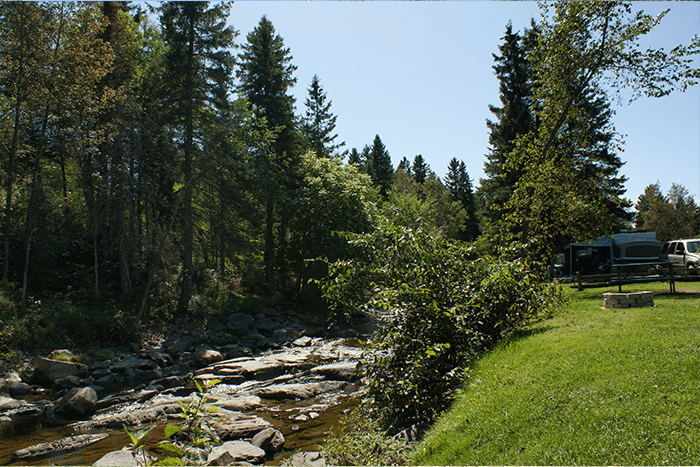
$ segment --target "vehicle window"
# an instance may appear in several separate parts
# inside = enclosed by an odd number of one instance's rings
[[[693,242],[688,242],[687,247],[688,245],[688,252],[693,253],[695,253],[700,252],[700,241],[695,241]]]
[[[668,250],[668,254],[674,254],[676,249],[677,242],[673,242],[669,245]]]
[[[685,250],[684,245],[682,242],[679,242],[677,246],[675,254],[684,254]]]
[[[666,254],[668,250],[669,246],[669,242],[665,242],[667,243],[664,243],[661,249],[660,255],[661,254]]]

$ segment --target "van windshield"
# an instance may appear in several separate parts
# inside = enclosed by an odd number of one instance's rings
[[[687,251],[691,253],[695,253],[700,252],[700,241],[695,241],[691,242],[687,242]]]

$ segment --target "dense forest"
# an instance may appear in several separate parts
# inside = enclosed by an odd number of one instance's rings
[[[378,134],[362,148],[346,148],[335,132],[336,117],[318,76],[314,76],[302,105],[289,94],[296,81],[292,52],[266,16],[243,39],[228,23],[230,3],[162,2],[150,12],[139,2],[1,2],[0,9],[0,167],[3,311],[28,322],[38,306],[75,310],[81,320],[105,320],[129,328],[151,317],[190,313],[245,296],[265,296],[322,305],[321,288],[331,265],[358,254],[348,235],[374,233],[384,221],[452,242],[474,242],[479,255],[500,255],[504,248],[529,244],[521,253],[538,264],[550,262],[558,248],[571,241],[632,227],[632,202],[625,199],[619,136],[615,131],[608,97],[598,80],[611,69],[642,95],[659,96],[694,83],[697,73],[686,59],[699,45],[675,48],[673,54],[628,53],[625,67],[614,67],[627,52],[619,45],[650,30],[660,19],[641,16],[628,25],[605,20],[631,14],[629,5],[610,3],[576,13],[561,5],[543,8],[550,19],[518,33],[508,24],[493,67],[500,84],[500,105],[492,105],[484,180],[475,188],[463,161],[452,159],[442,180],[420,154],[393,167],[388,150]],[[572,26],[558,19],[577,14],[583,19]]]
[[[47,295],[68,294],[112,300],[135,307],[139,319],[152,306],[187,310],[195,299],[225,286],[229,292],[280,293],[289,299],[304,293],[309,279],[324,274],[322,263],[308,263],[311,258],[338,259],[345,242],[332,233],[369,231],[381,204],[417,202],[438,231],[457,239],[474,240],[478,234],[471,183],[463,163],[454,160],[444,185],[420,156],[397,173],[379,136],[361,150],[344,151],[334,132],[336,118],[318,77],[313,77],[303,109],[298,109],[289,89],[296,83],[291,52],[265,16],[241,45],[236,43],[237,31],[226,25],[231,5],[196,2],[164,2],[156,12],[161,24],[153,24],[141,5],[124,2],[85,3],[81,2],[39,3],[6,2],[2,4],[1,124],[3,184],[3,282],[19,290],[21,305]]]

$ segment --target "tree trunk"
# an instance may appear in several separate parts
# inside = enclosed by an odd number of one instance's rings
[[[186,311],[191,298],[193,285],[193,230],[192,207],[193,178],[192,169],[193,134],[194,98],[193,93],[194,51],[194,25],[190,21],[189,32],[189,43],[186,82],[186,90],[185,137],[183,171],[185,185],[183,189],[183,276],[181,294],[178,305],[179,311]]]
[[[265,249],[264,256],[266,285],[270,291],[274,290],[273,279],[274,281],[274,255],[275,251],[274,230],[274,208],[272,199],[268,197],[266,211]]]

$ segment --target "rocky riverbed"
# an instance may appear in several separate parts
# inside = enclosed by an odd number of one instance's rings
[[[214,379],[222,381],[211,388],[207,396],[217,408],[206,422],[221,445],[210,452],[193,453],[192,459],[201,464],[228,465],[232,463],[272,464],[284,461],[297,465],[323,465],[323,459],[317,452],[318,444],[337,423],[340,416],[351,409],[363,395],[364,389],[354,373],[362,351],[360,338],[367,337],[353,328],[331,330],[308,324],[303,314],[270,309],[255,314],[235,313],[207,327],[190,328],[184,323],[167,333],[152,333],[149,338],[126,349],[115,349],[110,358],[98,359],[89,365],[72,362],[73,352],[65,349],[48,352],[14,371],[6,371],[0,381],[0,465],[136,465],[137,460],[129,449],[130,442],[123,427],[133,431],[176,423],[182,404],[188,404],[197,394],[195,380],[203,384]],[[371,327],[371,321],[364,317],[354,327],[368,331]]]

